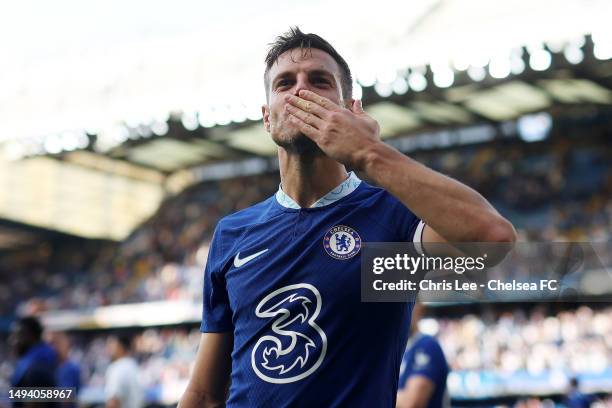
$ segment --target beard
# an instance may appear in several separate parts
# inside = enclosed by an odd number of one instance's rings
[[[279,146],[286,150],[290,154],[305,156],[320,156],[325,154],[323,152],[314,141],[304,134],[296,130],[292,133],[287,132],[287,128],[284,135],[273,136],[273,141]]]
[[[275,141],[277,145],[285,149],[289,154],[293,154],[307,156],[317,156],[325,154],[314,141],[302,133],[299,133],[285,140],[277,140]]]

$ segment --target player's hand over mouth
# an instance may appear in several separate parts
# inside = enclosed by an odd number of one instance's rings
[[[363,169],[368,153],[374,145],[381,143],[379,135],[380,128],[377,122],[362,109],[361,101],[354,100],[350,109],[339,106],[330,100],[311,91],[301,90],[298,97],[289,94],[285,98],[286,104],[285,109],[292,123],[303,133],[317,144],[325,154],[339,162],[355,169]]]

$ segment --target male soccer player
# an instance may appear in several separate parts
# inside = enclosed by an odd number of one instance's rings
[[[12,326],[9,341],[14,353],[18,357],[11,380],[11,387],[57,387],[55,376],[58,362],[58,356],[54,349],[42,339],[43,327],[38,318],[31,316],[18,319]],[[54,407],[59,406],[52,402],[39,402],[33,401],[27,402],[15,401],[13,407]]]
[[[71,342],[67,333],[63,332],[53,332],[50,336],[49,342],[55,350],[58,356],[58,367],[56,371],[56,383],[58,387],[74,388],[74,392],[78,397],[81,387],[81,370],[77,362],[70,359]],[[61,408],[76,408],[78,403],[74,402],[61,402]]]
[[[402,363],[400,367],[399,386],[396,408],[441,408],[450,406],[450,401],[446,389],[446,384],[449,368],[443,352],[437,340],[433,337],[419,332],[418,325],[424,310],[423,303],[417,302],[414,307],[410,329],[410,335]]]
[[[226,406],[237,407],[395,407],[399,367],[407,338],[412,303],[360,303],[360,251],[363,242],[392,241],[439,242],[512,242],[515,238],[514,228],[477,192],[418,163],[379,140],[379,124],[362,109],[360,101],[352,100],[352,77],[347,63],[327,41],[314,34],[304,34],[297,28],[278,38],[267,54],[264,78],[268,103],[263,107],[264,126],[278,146],[281,185],[275,195],[260,203],[222,219],[216,227],[205,268],[202,335],[192,377],[180,404],[181,408]],[[360,170],[382,188],[370,186],[344,167]]]
[[[589,408],[595,399],[587,394],[581,393],[579,385],[579,381],[577,377],[572,377],[569,382],[568,390],[565,398],[563,402],[569,408]]]
[[[142,408],[145,404],[144,391],[139,380],[139,368],[135,359],[131,356],[132,344],[132,339],[128,336],[110,337],[107,341],[107,348],[113,362],[108,366],[105,377],[105,386],[106,408]]]

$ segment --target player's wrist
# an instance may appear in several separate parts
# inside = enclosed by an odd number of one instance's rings
[[[397,160],[404,157],[402,154],[392,147],[381,141],[379,141],[370,147],[363,158],[361,170],[372,180],[378,184],[382,184],[385,175],[392,171],[393,164],[397,162]]]

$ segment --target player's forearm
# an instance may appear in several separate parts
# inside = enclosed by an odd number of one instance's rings
[[[423,404],[418,401],[414,398],[404,395],[407,393],[403,392],[405,393],[399,393],[398,396],[396,403],[396,408],[423,408],[427,407],[427,403]]]
[[[184,393],[180,400],[177,408],[220,408],[225,407],[225,401],[224,397],[216,398],[204,392],[200,392],[192,390],[188,388]]]
[[[505,219],[476,191],[461,183],[424,166],[383,143],[376,143],[370,150],[365,161],[364,170],[374,182],[394,195],[417,216],[449,242],[511,242],[515,240],[515,231],[511,224]]]
[[[120,405],[121,405],[119,399],[117,398],[111,398],[107,401],[106,406],[106,408],[121,408]]]

